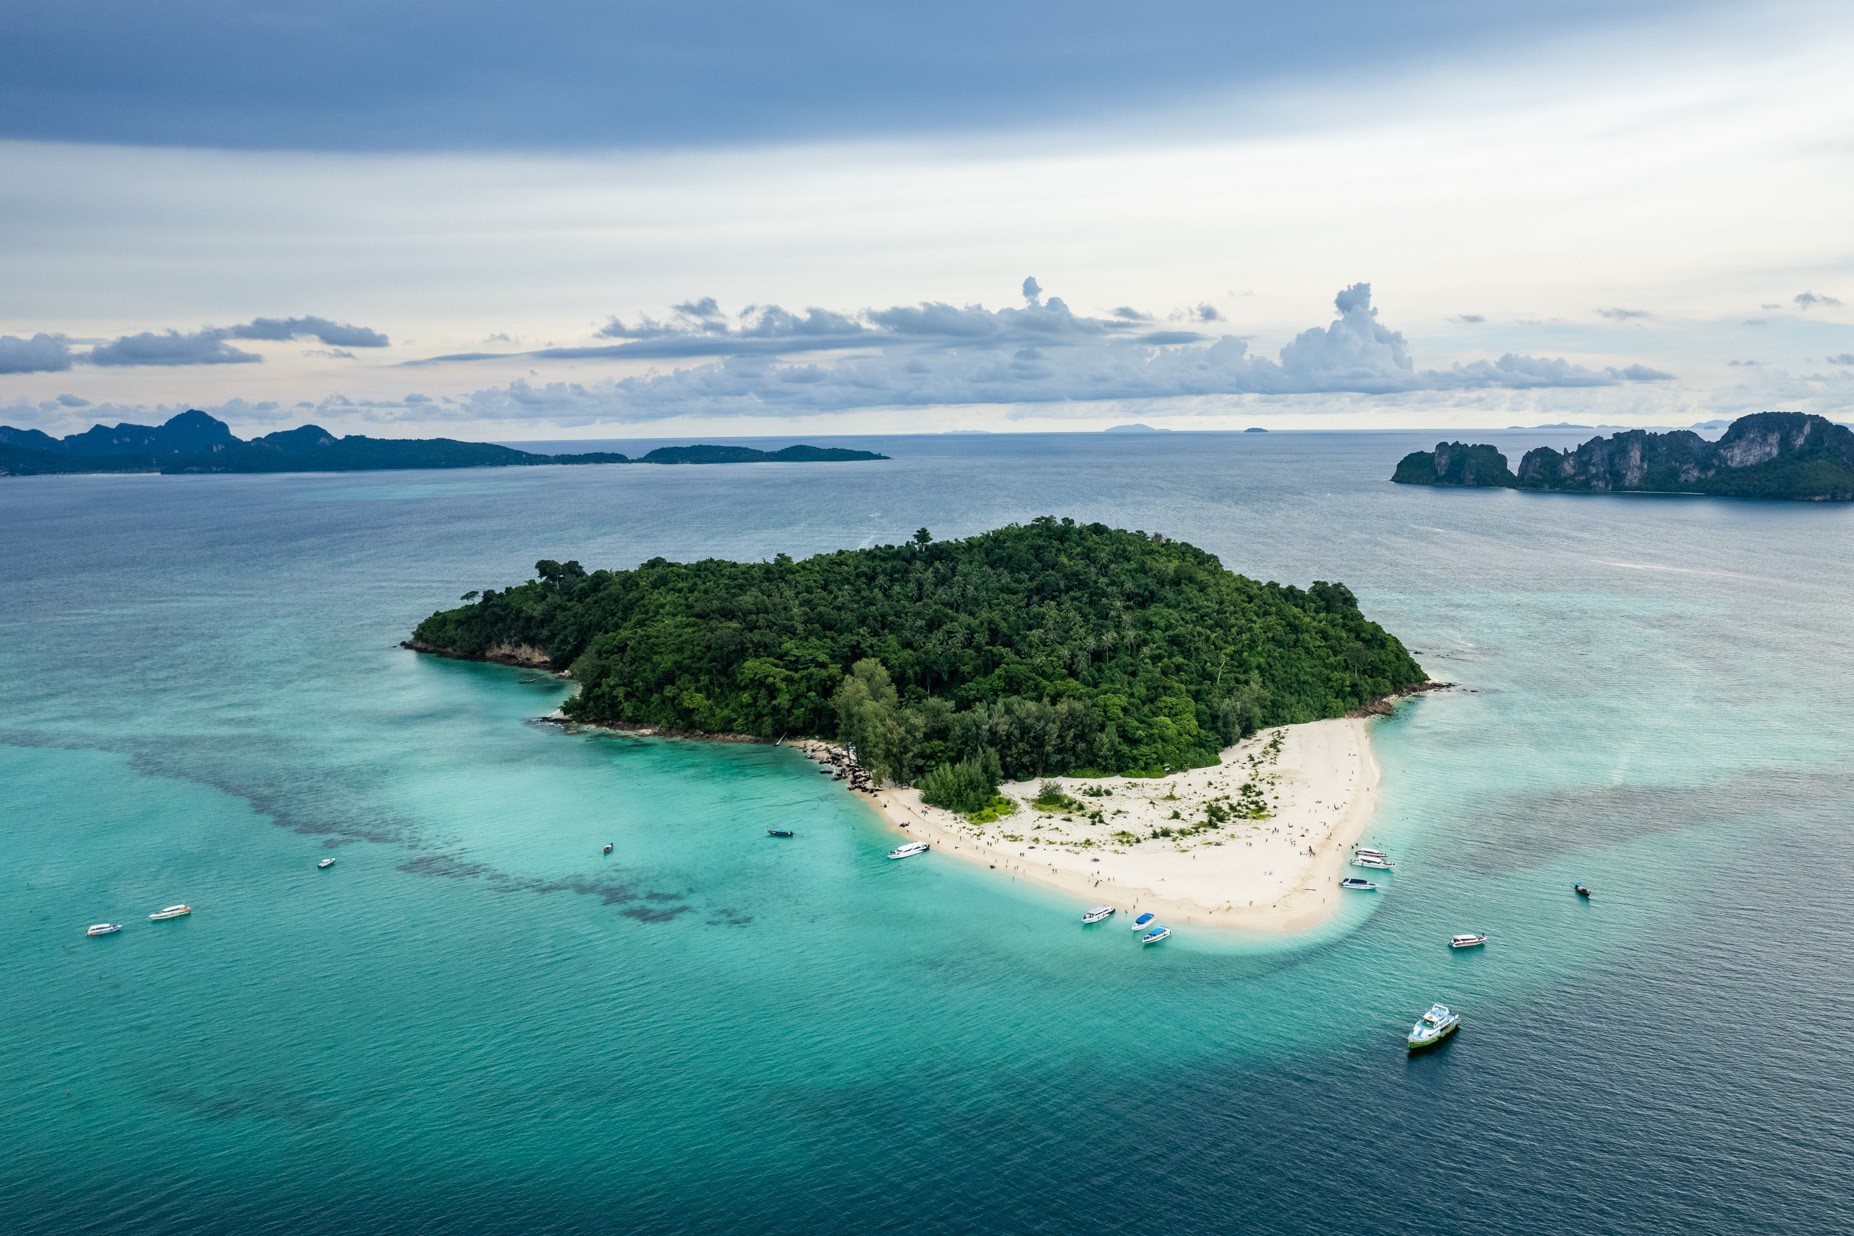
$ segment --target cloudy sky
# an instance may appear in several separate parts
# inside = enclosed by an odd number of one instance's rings
[[[342,432],[522,439],[1103,427],[1132,419],[1181,428],[1467,426],[1559,421],[1678,425],[1773,406],[1854,417],[1854,5],[1640,0],[1310,0],[1262,5],[1242,0],[949,0],[925,6],[830,0],[633,2],[438,0],[15,0],[0,8],[0,422],[60,432],[202,406],[249,435],[311,420]]]

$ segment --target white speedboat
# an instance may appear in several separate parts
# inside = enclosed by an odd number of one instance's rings
[[[1133,931],[1140,931],[1154,925],[1156,921],[1156,915],[1149,912],[1138,915],[1132,922],[1131,926]]]
[[[886,856],[892,860],[903,859],[927,853],[931,848],[929,843],[916,841],[904,844],[890,851]]]
[[[1469,948],[1484,945],[1488,939],[1487,935],[1483,933],[1464,933],[1451,936],[1450,947],[1457,949]]]
[[[1388,859],[1388,854],[1380,849],[1364,847],[1354,847],[1353,853],[1355,857],[1373,857],[1381,859]]]
[[[1145,933],[1141,938],[1141,945],[1145,946],[1157,943],[1169,937],[1171,933],[1170,927],[1160,925]]]
[[[161,921],[191,915],[191,907],[185,904],[175,904],[148,916],[151,921]]]
[[[337,860],[333,857],[325,857],[317,863],[318,869],[325,870],[333,866]]]
[[[1376,855],[1359,854],[1354,856],[1351,864],[1356,867],[1388,870],[1393,869],[1393,864],[1386,858]]]
[[[1115,907],[1108,905],[1097,905],[1084,912],[1082,919],[1084,925],[1098,923],[1110,917],[1116,912]]]
[[[1411,1029],[1407,1040],[1410,1050],[1416,1050],[1432,1046],[1455,1032],[1460,1023],[1460,1015],[1450,1011],[1447,1006],[1438,1003],[1433,1005]]]
[[[98,937],[119,932],[122,928],[122,924],[100,923],[88,927],[86,934],[90,937]]]
[[[1343,890],[1360,891],[1377,891],[1380,886],[1373,882],[1358,878],[1347,877],[1340,880],[1339,885]]]

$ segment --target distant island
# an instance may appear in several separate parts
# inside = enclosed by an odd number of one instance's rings
[[[1110,433],[1138,433],[1142,434],[1157,433],[1172,433],[1172,429],[1166,428],[1154,427],[1144,423],[1129,423],[1110,427],[1103,432]]]
[[[1425,673],[1396,638],[1363,616],[1352,593],[1340,583],[1315,582],[1307,589],[1245,579],[1202,550],[1160,536],[1046,517],[957,541],[935,542],[925,528],[904,544],[758,562],[652,560],[632,570],[588,572],[577,563],[542,560],[530,582],[464,595],[465,606],[433,613],[405,645],[421,652],[567,670],[580,687],[563,710],[574,721],[704,735],[826,738],[854,744],[856,762],[879,779],[918,786],[925,801],[963,812],[983,809],[1002,780],[1062,774],[1151,776],[1218,763],[1219,751],[1263,727],[1341,716],[1426,681]]]
[[[1413,452],[1399,462],[1392,478],[1395,483],[1474,487],[1499,487],[1564,492],[1686,493],[1725,497],[1820,501],[1854,501],[1854,431],[1819,416],[1793,412],[1761,412],[1737,418],[1714,443],[1687,429],[1663,433],[1632,430],[1590,440],[1567,452],[1541,446],[1526,452],[1515,475],[1501,452],[1489,444],[1438,443],[1434,450]]]
[[[0,426],[0,476],[109,472],[218,473],[328,472],[588,464],[697,464],[777,462],[836,462],[886,460],[888,456],[867,451],[797,445],[769,451],[740,446],[704,445],[659,447],[638,458],[610,452],[548,455],[492,444],[446,439],[382,439],[359,435],[337,436],[312,424],[243,441],[232,434],[226,423],[195,409],[178,415],[159,426],[120,424],[112,428],[98,425],[83,433],[56,439],[40,431]]]

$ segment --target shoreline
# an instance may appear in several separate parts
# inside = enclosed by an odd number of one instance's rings
[[[1370,746],[1367,717],[1354,716],[1268,729],[1223,752],[1223,764],[1156,779],[1050,777],[1077,803],[1101,814],[1097,821],[1031,807],[1041,782],[1010,783],[999,790],[1018,804],[1012,813],[984,826],[922,802],[913,787],[874,788],[871,810],[910,839],[929,841],[938,852],[1076,897],[1076,914],[1089,905],[1107,904],[1128,915],[1151,911],[1166,921],[1263,932],[1296,932],[1326,922],[1346,895],[1336,884],[1375,813],[1380,770]],[[1239,797],[1244,782],[1266,797],[1266,818],[1238,818],[1181,833],[1209,801],[1257,802]],[[813,760],[843,753],[827,743],[800,744]],[[1151,829],[1170,827],[1175,835],[1151,837]]]
[[[1221,752],[1220,764],[1157,778],[1055,776],[998,787],[1015,809],[984,824],[923,802],[913,786],[877,786],[846,749],[824,739],[681,731],[646,723],[600,723],[572,719],[559,710],[535,720],[572,730],[603,730],[637,737],[791,746],[858,795],[868,795],[870,813],[903,837],[927,841],[940,853],[1077,898],[1076,910],[1103,903],[1131,916],[1148,911],[1170,922],[1267,933],[1295,933],[1327,922],[1347,895],[1337,884],[1375,815],[1381,771],[1368,735],[1371,719],[1392,715],[1399,700],[1452,685],[1432,678],[1336,718],[1267,729]],[[1058,784],[1066,802],[1048,809],[1034,807],[1043,780]],[[509,665],[511,649],[495,649],[491,656]]]

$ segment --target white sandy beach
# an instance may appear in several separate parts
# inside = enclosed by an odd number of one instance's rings
[[[1010,783],[1000,789],[1018,804],[1016,811],[986,826],[924,803],[911,787],[887,787],[876,792],[873,803],[885,818],[912,838],[931,841],[935,852],[1074,894],[1077,914],[1091,904],[1112,904],[1124,914],[1153,911],[1164,920],[1268,931],[1302,930],[1327,918],[1346,894],[1336,886],[1372,817],[1379,772],[1366,734],[1367,719],[1344,718],[1267,730],[1222,753],[1222,765],[1154,779],[1052,777],[1083,810],[1045,812],[1032,806],[1041,782]],[[1214,799],[1236,815],[1213,828],[1201,826]],[[1153,830],[1170,828],[1175,835],[1154,837]],[[1263,810],[1269,818],[1242,818]]]

